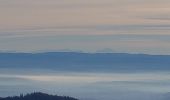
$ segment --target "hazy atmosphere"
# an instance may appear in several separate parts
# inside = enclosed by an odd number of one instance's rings
[[[0,14],[1,12],[0,21],[0,51],[7,51],[28,52],[45,51],[68,50],[90,52],[102,51],[117,52],[136,53],[159,54],[170,54],[170,35],[170,1],[168,0],[47,0],[11,0],[13,1],[5,0],[0,0]]]
[[[8,100],[1,97],[14,96],[23,93],[42,92],[50,94],[55,94],[75,97],[81,100],[170,100],[170,0],[0,0],[0,94],[0,100]]]

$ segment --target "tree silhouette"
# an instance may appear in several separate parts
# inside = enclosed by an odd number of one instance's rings
[[[5,98],[0,97],[0,100],[78,100],[78,99],[71,97],[67,96],[63,96],[51,95],[39,92],[34,92],[36,93],[25,94],[27,95],[20,94],[20,96],[7,97]]]

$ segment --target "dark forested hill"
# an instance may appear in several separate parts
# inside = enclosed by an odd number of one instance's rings
[[[33,93],[24,95],[16,96],[12,97],[0,98],[0,100],[79,100],[71,97],[65,96],[50,95],[44,93],[38,92],[37,93]]]
[[[115,53],[85,53],[65,52],[51,52],[47,53],[34,53],[36,54],[30,53],[0,53],[0,68],[16,68],[14,69],[20,68],[18,69],[27,68],[31,68],[50,69],[60,71],[120,71],[124,70],[128,71],[143,70],[147,71],[152,70],[170,70],[170,56],[168,55],[155,55],[135,54]]]

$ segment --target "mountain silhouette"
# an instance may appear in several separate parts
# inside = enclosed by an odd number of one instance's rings
[[[116,53],[86,53],[66,52],[49,52],[45,53],[0,53],[0,68],[12,69],[16,69],[16,70],[28,68],[33,69],[44,69],[60,71],[78,71],[78,72],[82,71],[87,72],[92,71],[96,71],[100,72],[107,71],[115,72],[122,71],[153,71],[170,70],[170,55],[156,55],[136,54]]]
[[[44,93],[39,92],[35,92],[35,93],[26,94],[26,95],[21,94],[20,96],[6,97],[4,98],[0,97],[0,100],[78,100],[78,99],[71,97],[67,96],[63,96],[51,95]]]

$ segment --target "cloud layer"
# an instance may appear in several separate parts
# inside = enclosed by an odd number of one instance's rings
[[[88,51],[96,51],[100,49],[110,48],[117,52],[129,52],[163,54],[170,54],[169,41],[167,41],[170,34],[170,13],[170,1],[166,0],[118,0],[88,0],[84,1],[80,0],[54,0],[28,0],[15,0],[11,1],[5,0],[0,0],[0,10],[1,14],[0,21],[0,51],[20,51],[24,52],[42,50],[74,49]],[[90,36],[94,37],[91,40]]]

